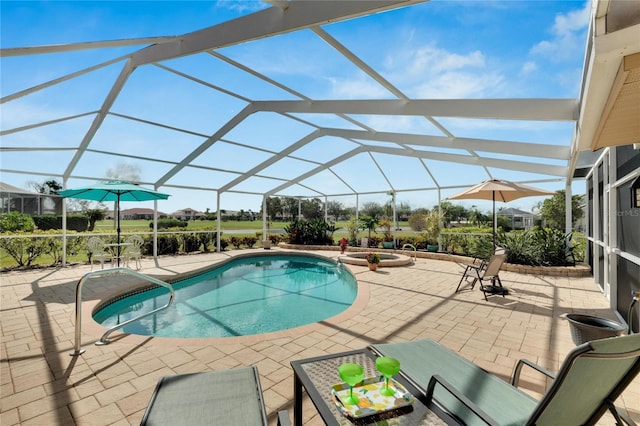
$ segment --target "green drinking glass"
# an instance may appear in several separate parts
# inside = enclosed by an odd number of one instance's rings
[[[344,403],[350,405],[357,405],[359,401],[358,397],[353,395],[353,387],[364,379],[364,370],[362,366],[358,364],[354,363],[345,363],[339,366],[339,374],[341,379],[350,386],[350,391],[349,396],[345,398]]]
[[[385,377],[386,382],[385,387],[381,389],[380,394],[387,396],[395,396],[395,391],[389,387],[389,379],[400,371],[400,363],[397,359],[390,357],[383,356],[376,358],[376,367],[379,372]]]

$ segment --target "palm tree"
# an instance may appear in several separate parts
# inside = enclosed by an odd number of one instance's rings
[[[371,232],[373,231],[375,232],[376,227],[378,224],[378,218],[374,216],[362,216],[360,219],[361,225],[361,229],[366,230],[368,230],[368,237],[370,240],[371,236]]]

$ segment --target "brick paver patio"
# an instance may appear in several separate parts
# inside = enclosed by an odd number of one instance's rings
[[[270,423],[275,424],[277,411],[287,408],[292,416],[293,376],[289,361],[364,347],[373,343],[432,338],[501,377],[508,378],[518,358],[527,358],[555,372],[565,356],[574,346],[564,314],[575,312],[617,319],[592,278],[553,277],[501,272],[502,283],[512,291],[505,297],[493,296],[486,302],[478,290],[453,293],[463,270],[460,263],[419,258],[412,266],[379,269],[373,273],[365,267],[348,265],[359,281],[359,296],[353,306],[339,316],[317,324],[265,335],[216,339],[170,339],[113,334],[113,343],[103,346],[92,345],[105,331],[87,317],[93,305],[123,283],[116,279],[86,284],[84,292],[82,345],[87,351],[79,356],[70,356],[74,343],[75,288],[79,278],[91,270],[88,265],[9,272],[0,274],[2,336],[0,421],[1,425],[120,425],[139,424],[157,380],[164,375],[256,365],[259,370]],[[143,259],[143,273],[165,277],[200,269],[239,252],[231,252],[160,258],[157,266],[152,259]],[[636,379],[616,404],[626,408],[635,421],[640,421],[640,380]],[[544,380],[530,373],[523,376],[523,385],[534,394],[543,390]],[[323,424],[309,401],[304,404],[305,425]],[[608,413],[599,424],[615,424]],[[335,258],[339,252],[316,252]],[[388,321],[379,321],[382,312]]]

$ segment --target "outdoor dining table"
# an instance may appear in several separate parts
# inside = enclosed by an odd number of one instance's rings
[[[122,242],[120,243],[113,243],[105,244],[105,246],[111,253],[112,259],[116,259],[118,267],[120,266],[120,260],[126,257],[126,249],[134,244],[127,242]]]

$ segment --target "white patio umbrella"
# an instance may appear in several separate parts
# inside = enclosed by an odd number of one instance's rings
[[[451,200],[468,199],[472,199],[493,200],[493,241],[495,245],[497,226],[495,203],[496,201],[507,202],[526,197],[535,196],[553,195],[554,192],[540,189],[526,185],[497,179],[491,179],[482,182],[460,193],[447,198]]]

